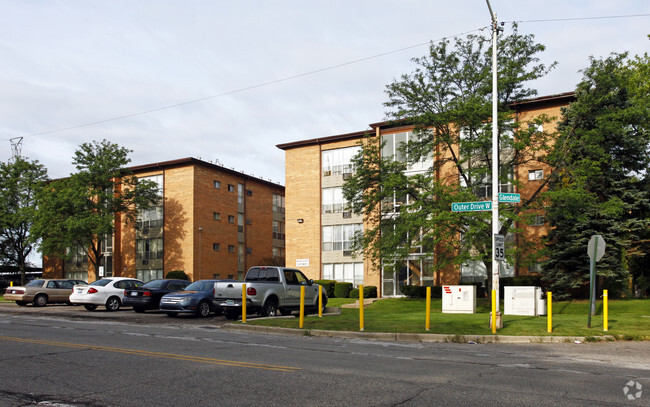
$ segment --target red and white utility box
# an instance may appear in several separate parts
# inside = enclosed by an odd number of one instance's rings
[[[476,310],[476,286],[472,285],[451,285],[442,287],[442,313],[466,313],[473,314]]]

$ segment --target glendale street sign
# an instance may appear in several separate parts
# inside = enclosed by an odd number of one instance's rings
[[[472,202],[456,203],[452,203],[451,210],[452,208],[452,212],[456,212],[479,211],[488,211],[492,210],[492,201],[485,201],[483,202]]]
[[[499,202],[510,203],[520,203],[521,199],[520,194],[516,193],[499,193],[498,196],[498,200]]]

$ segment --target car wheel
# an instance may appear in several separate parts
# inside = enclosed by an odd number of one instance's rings
[[[85,304],[84,306],[86,310],[91,311],[95,311],[97,307],[97,305],[93,304]]]
[[[137,313],[143,313],[145,312],[145,308],[141,307],[133,307],[133,310]]]
[[[47,303],[47,296],[42,294],[40,294],[35,297],[33,302],[34,306],[41,307],[45,306]]]
[[[281,315],[286,316],[291,315],[293,311],[291,309],[283,308],[279,308],[278,311],[279,311]]]
[[[120,301],[118,297],[110,297],[106,302],[105,306],[108,311],[115,311],[119,310],[120,306]]]
[[[263,307],[262,314],[263,317],[273,317],[277,315],[278,310],[277,305],[277,301],[273,300],[267,300]]]
[[[27,304],[27,302],[25,301],[15,301],[18,306],[26,306]]]
[[[197,308],[197,315],[200,317],[205,317],[209,316],[210,312],[211,312],[209,303],[205,301],[201,301],[203,302],[200,302]]]
[[[167,316],[170,317],[175,317],[179,314],[176,312],[166,312]]]

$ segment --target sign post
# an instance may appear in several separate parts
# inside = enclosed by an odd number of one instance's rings
[[[590,260],[590,302],[589,300],[590,307],[588,317],[588,328],[591,328],[591,316],[595,314],[595,296],[596,286],[595,282],[596,272],[595,270],[596,264],[603,256],[605,251],[605,242],[601,235],[592,235],[588,245],[588,253]]]

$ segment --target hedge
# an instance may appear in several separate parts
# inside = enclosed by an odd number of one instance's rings
[[[364,299],[367,298],[377,298],[377,287],[375,286],[364,286]],[[350,291],[350,293],[349,297],[352,298],[359,298],[359,289],[354,289]]]
[[[353,288],[353,284],[352,283],[342,282],[336,282],[335,284],[334,293],[336,298],[350,298],[350,292]]]
[[[189,277],[184,271],[180,270],[174,270],[167,273],[166,278],[169,279],[178,279],[190,281]]]
[[[323,288],[323,289],[327,294],[327,298],[333,298],[337,296],[334,293],[334,285],[336,284],[336,280],[317,280],[313,282],[324,287]]]
[[[405,295],[411,298],[426,298],[426,292],[427,286],[422,286],[406,285],[401,287],[400,288],[401,292]],[[442,298],[442,286],[433,286],[431,290],[431,298]]]

